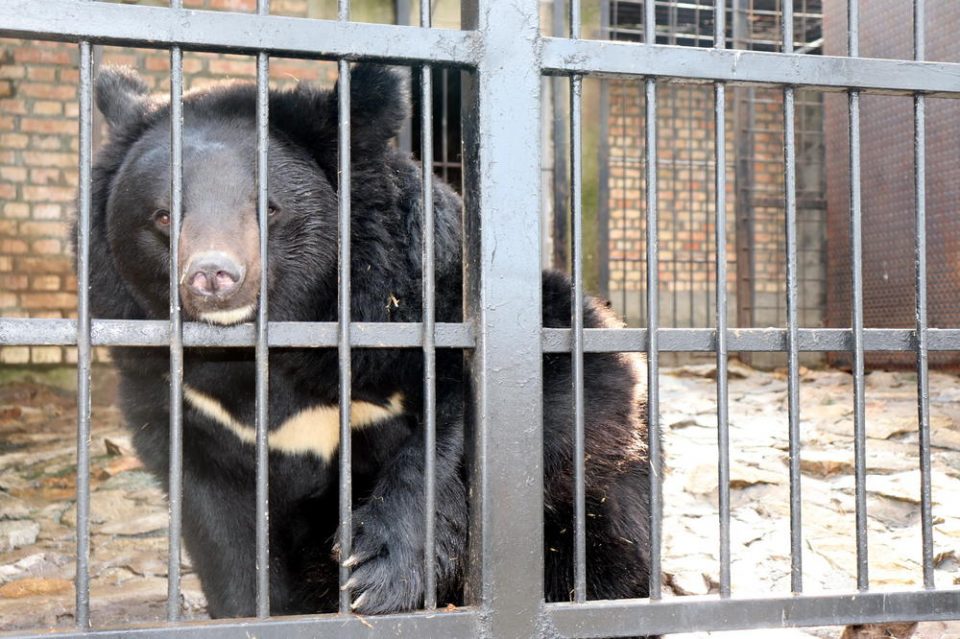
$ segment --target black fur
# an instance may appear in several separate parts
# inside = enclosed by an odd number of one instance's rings
[[[167,238],[150,220],[151,211],[168,206],[169,108],[164,101],[147,98],[143,83],[132,71],[107,68],[97,81],[97,102],[112,130],[94,165],[91,304],[96,318],[165,319],[168,312]],[[417,350],[353,350],[353,398],[382,405],[396,392],[404,393],[404,415],[353,433],[354,522],[352,594],[364,614],[406,610],[422,605],[423,438],[421,356]],[[420,167],[389,145],[407,108],[405,89],[395,73],[361,64],[352,70],[352,319],[359,321],[420,321],[421,300]],[[270,318],[277,320],[336,320],[337,93],[304,87],[270,93],[270,186],[280,212],[271,223],[269,246]],[[648,474],[645,445],[645,405],[635,390],[640,382],[630,359],[614,353],[586,356],[588,592],[590,599],[647,596]],[[254,613],[254,449],[185,402],[184,409],[184,538],[215,618]],[[271,604],[273,615],[335,610],[338,590],[334,542],[337,529],[338,464],[315,456],[270,452]],[[254,209],[255,92],[251,85],[234,84],[185,95],[184,216],[215,213],[225,234],[233,233]],[[440,603],[461,603],[468,515],[462,463],[464,429],[462,356],[457,352],[439,351],[437,387],[437,576]],[[569,600],[572,590],[572,422],[569,355],[544,357],[545,518],[546,594],[548,601]],[[122,407],[137,449],[148,468],[166,483],[168,468],[168,355],[165,349],[115,349],[113,355],[120,374]],[[338,358],[334,350],[270,350],[270,428],[310,406],[337,404]],[[219,400],[238,421],[254,424],[254,364],[251,350],[191,349],[186,352],[185,384]],[[433,196],[436,220],[437,321],[461,322],[460,198],[447,186],[436,180]],[[564,276],[547,273],[543,279],[543,325],[569,327],[570,285]],[[584,313],[587,327],[611,326],[614,317],[596,301],[588,298]],[[246,159],[225,169],[205,153],[213,147]]]

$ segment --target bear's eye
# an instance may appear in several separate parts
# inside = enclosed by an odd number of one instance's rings
[[[153,215],[153,219],[156,225],[161,228],[166,229],[170,224],[171,220],[169,211],[165,209],[157,209]]]
[[[268,204],[268,215],[271,219],[275,217],[280,213],[279,207],[272,203]]]

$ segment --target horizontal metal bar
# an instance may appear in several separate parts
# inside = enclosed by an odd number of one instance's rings
[[[861,89],[867,92],[902,94],[923,93],[960,97],[960,63],[911,61],[760,52],[729,49],[725,50],[593,40],[573,40],[549,37],[543,39],[542,68],[545,73],[590,73],[642,75],[690,80],[816,87],[825,90]]]
[[[593,601],[583,604],[563,603],[546,605],[546,612],[561,637],[598,637],[625,636],[696,631],[838,625],[906,621],[931,621],[956,619],[960,612],[960,592],[956,589],[934,591],[888,592],[740,599],[725,599],[690,596],[652,602],[645,600]]]
[[[229,639],[254,636],[260,639],[311,639],[322,637],[341,639],[368,639],[402,637],[415,637],[423,639],[478,636],[477,612],[471,608],[448,612],[412,613],[365,617],[357,616],[325,615],[279,618],[267,621],[254,619],[205,621],[188,623],[169,623],[150,626],[81,632],[73,631],[61,632],[45,630],[31,634],[0,633],[0,638],[23,639],[163,639],[175,636],[179,639]]]
[[[64,319],[39,319],[1,318],[0,323],[0,345],[75,345],[77,337],[76,321]],[[152,320],[92,320],[92,343],[96,346],[167,346],[170,340],[169,322]],[[369,322],[351,324],[351,347],[366,348],[413,348],[422,346],[422,323],[389,323]],[[268,340],[269,347],[335,347],[337,343],[337,322],[270,322]],[[254,324],[223,327],[191,322],[183,325],[183,342],[185,347],[253,347],[256,342],[256,329]],[[440,348],[474,348],[473,325],[450,323],[436,323],[436,346]]]
[[[646,351],[647,346],[647,329],[585,329],[584,350],[590,352]],[[730,329],[727,333],[727,347],[729,352],[784,352],[788,350],[787,329],[757,328],[753,329]],[[712,352],[716,350],[716,334],[714,329],[686,329],[668,328],[658,330],[660,352]],[[851,329],[798,329],[798,346],[800,351],[821,352],[851,350],[852,338]],[[915,329],[864,329],[864,347],[866,351],[915,351]],[[928,329],[929,351],[947,351],[960,350],[960,329]],[[542,332],[544,352],[569,352],[572,346],[570,329],[545,328]]]
[[[0,345],[68,346],[76,344],[76,320],[0,318]],[[167,346],[170,338],[169,323],[155,320],[92,320],[92,337],[94,346]],[[364,322],[352,324],[351,348],[422,348],[422,324]],[[335,347],[337,343],[337,324],[333,322],[270,322],[269,347]],[[184,346],[189,347],[251,347],[255,345],[255,328],[253,324],[226,327],[190,322],[184,324]],[[584,352],[645,351],[647,346],[647,329],[585,329]],[[784,352],[788,349],[786,329],[756,328],[728,330],[728,350],[734,352]],[[659,350],[667,352],[710,352],[716,349],[715,329],[687,329],[665,328],[659,330],[660,341]],[[852,341],[851,329],[799,329],[799,351],[822,352],[850,350]],[[916,350],[915,329],[865,329],[864,349],[868,351],[912,351]],[[436,347],[441,348],[474,348],[474,328],[470,324],[436,323]],[[928,329],[929,351],[960,351],[960,329]],[[546,328],[542,330],[544,352],[570,352],[572,345],[569,329]]]
[[[393,61],[429,61],[468,66],[474,65],[478,49],[476,34],[466,31],[307,19],[233,12],[188,10],[97,2],[79,3],[72,0],[6,0],[0,4],[0,37],[8,37],[75,42],[82,40],[109,45],[158,48],[180,45],[185,49],[251,54],[260,51],[287,57],[370,57]]]

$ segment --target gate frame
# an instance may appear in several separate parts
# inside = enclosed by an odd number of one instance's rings
[[[78,473],[89,458],[89,348],[100,345],[211,346],[257,346],[258,376],[264,375],[267,346],[340,347],[343,377],[352,347],[468,348],[475,382],[471,472],[470,606],[450,612],[438,610],[363,618],[347,613],[266,620],[261,579],[259,619],[160,624],[145,628],[89,631],[86,551],[89,536],[87,508],[78,508],[77,630],[19,634],[10,637],[231,637],[244,630],[265,637],[359,637],[408,635],[426,637],[620,636],[653,633],[960,618],[960,595],[956,589],[933,590],[930,529],[929,402],[925,389],[928,350],[960,350],[960,329],[927,329],[925,322],[925,271],[923,109],[925,96],[960,97],[960,63],[923,62],[923,0],[915,0],[917,50],[914,61],[832,57],[580,40],[578,3],[572,2],[570,38],[541,36],[538,3],[509,0],[463,0],[464,31],[351,23],[343,0],[339,21],[306,20],[267,15],[262,1],[257,15],[57,0],[9,0],[0,6],[0,36],[77,42],[81,48],[80,170],[85,178],[91,168],[91,45],[99,44],[258,54],[258,133],[263,164],[267,55],[338,58],[342,73],[348,61],[362,57],[416,65],[445,64],[469,69],[464,114],[467,145],[466,239],[467,321],[462,324],[381,324],[349,322],[319,323],[268,322],[262,311],[257,324],[226,328],[171,321],[92,320],[86,305],[85,260],[90,209],[89,181],[81,179],[79,320],[0,319],[1,345],[79,345]],[[798,329],[794,304],[785,329],[657,329],[657,268],[648,268],[648,329],[585,329],[575,312],[572,329],[543,329],[540,318],[540,116],[542,75],[571,76],[575,88],[584,74],[630,75],[645,80],[648,119],[655,110],[657,81],[668,78],[713,83],[718,96],[728,84],[750,83],[849,92],[854,132],[860,93],[907,94],[915,98],[917,202],[918,322],[916,329],[864,329],[856,295],[851,329]],[[797,399],[799,351],[850,350],[861,363],[866,350],[897,350],[917,353],[924,546],[922,551],[926,590],[870,592],[866,569],[863,383],[861,366],[854,399],[857,452],[858,555],[860,592],[807,596],[794,580],[793,593],[767,598],[738,598],[729,594],[729,535],[720,535],[726,587],[720,596],[660,600],[660,478],[652,472],[651,600],[585,601],[579,584],[576,603],[543,603],[541,365],[543,352],[569,352],[581,373],[583,352],[647,351],[652,464],[659,464],[657,356],[660,352],[715,352],[717,356],[721,479],[725,464],[725,353],[743,350],[788,352],[790,396]],[[576,191],[573,208],[574,310],[583,291]],[[648,181],[656,183],[655,128],[647,122]],[[729,485],[721,482],[720,527],[729,526]],[[790,446],[791,489],[799,489],[799,446]],[[341,168],[349,169],[349,128],[341,118]],[[656,229],[656,189],[647,191],[647,228]],[[577,538],[583,538],[582,472],[578,472]],[[258,454],[265,453],[265,416],[258,409]],[[349,229],[349,195],[341,200],[340,230]],[[788,250],[795,217],[787,178]],[[851,229],[859,231],[859,199],[851,198]],[[792,542],[800,533],[798,508],[791,508]],[[582,548],[578,548],[575,570],[581,585],[584,572]],[[571,159],[572,183],[576,189],[580,166],[575,152]],[[582,400],[576,407],[578,444],[582,444]],[[657,264],[657,242],[650,237],[647,262]],[[261,178],[259,207],[263,223],[266,185]],[[793,143],[785,142],[786,166],[793,166]],[[800,406],[793,399],[790,414],[792,435]],[[726,306],[726,287],[717,287],[718,309]],[[78,481],[80,503],[88,502],[90,489]],[[792,543],[794,576],[799,569],[799,545]],[[571,113],[577,113],[577,88],[571,91]],[[350,434],[347,410],[341,410],[342,427]],[[852,159],[853,184],[859,185],[858,164]],[[788,282],[788,295],[796,292],[795,274]],[[859,0],[850,0],[854,26]],[[349,255],[349,241],[341,244],[341,258]],[[849,48],[856,54],[856,27]],[[571,122],[576,140],[579,117]]]

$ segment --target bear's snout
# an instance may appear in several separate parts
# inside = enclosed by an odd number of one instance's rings
[[[180,237],[180,295],[184,311],[189,317],[212,323],[228,325],[247,321],[256,311],[261,269],[259,257],[259,230],[255,214],[249,210],[239,215],[226,215],[218,208],[195,206],[185,211]]]
[[[244,278],[245,270],[243,266],[226,253],[218,251],[208,251],[195,256],[190,262],[185,272],[184,281],[189,294],[201,298],[215,297],[221,301],[226,301],[239,290]]]

